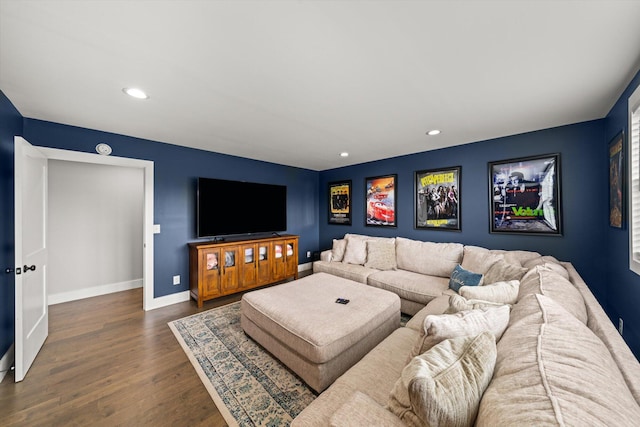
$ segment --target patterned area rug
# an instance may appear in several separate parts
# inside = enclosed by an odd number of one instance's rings
[[[174,333],[221,413],[230,426],[288,426],[293,419],[317,397],[304,382],[245,334],[240,326],[240,303],[238,302],[171,322],[169,326]]]

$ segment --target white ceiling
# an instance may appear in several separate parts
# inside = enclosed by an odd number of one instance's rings
[[[310,169],[321,170],[600,118],[605,116],[640,66],[640,1],[519,1],[97,1],[58,1],[0,0],[0,88],[23,116]],[[139,86],[151,96],[143,102],[123,95],[122,87]],[[424,132],[437,127],[443,133],[429,138]],[[349,158],[338,157],[341,151],[349,151]]]

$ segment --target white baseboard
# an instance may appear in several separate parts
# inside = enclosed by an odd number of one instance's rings
[[[313,262],[309,262],[307,263],[298,265],[298,272],[309,270],[311,270],[313,267]]]
[[[48,294],[48,304],[53,305],[76,300],[118,292],[143,287],[143,278],[130,281],[122,282],[104,285],[55,294]]]
[[[151,310],[168,306],[174,304],[189,301],[191,297],[189,291],[184,291],[182,292],[176,293],[168,295],[162,297],[154,298],[150,304],[146,308],[145,306],[145,311]],[[299,272],[308,270],[312,270],[313,265],[312,261],[308,263],[298,265],[298,270]]]
[[[190,291],[185,291],[171,294],[161,297],[154,298],[144,309],[146,311],[155,309],[160,308],[174,304],[184,302],[190,300]]]
[[[15,356],[15,348],[13,343],[10,347],[0,360],[0,382],[2,382],[13,364]]]

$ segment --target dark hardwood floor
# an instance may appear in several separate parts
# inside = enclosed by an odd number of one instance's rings
[[[166,426],[222,426],[226,424],[168,326],[168,322],[241,299],[239,294],[208,302],[199,311],[194,300],[146,312],[142,311],[142,288],[50,306],[49,315],[49,336],[23,382],[15,384],[12,372],[0,384],[0,425],[5,426],[137,426],[143,425]]]

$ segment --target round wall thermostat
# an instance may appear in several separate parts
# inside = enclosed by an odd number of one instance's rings
[[[100,143],[95,148],[97,153],[101,155],[109,155],[112,153],[112,149],[108,144],[104,143]]]

